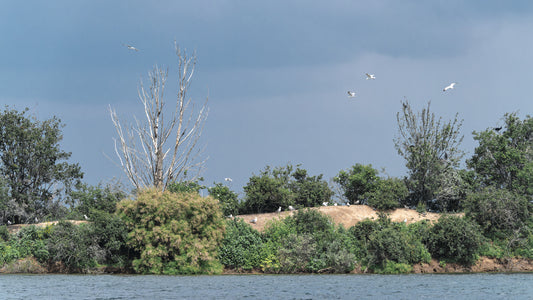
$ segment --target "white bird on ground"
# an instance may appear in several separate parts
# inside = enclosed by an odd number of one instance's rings
[[[293,207],[289,205],[289,207],[288,207],[290,211],[294,211],[295,210],[294,207]]]
[[[360,204],[360,201],[358,200],[353,203],[355,204]]]
[[[356,95],[356,93],[351,91],[349,91],[347,92],[349,97],[355,97]]]
[[[282,210],[282,207],[280,206],[277,211],[279,214]]]
[[[9,225],[13,224],[12,223],[12,222],[8,220],[7,223]]]
[[[367,79],[366,77],[367,81],[369,79],[375,79],[375,75],[374,74],[370,74],[366,73]]]
[[[350,203],[348,202],[347,201],[346,206],[350,207]]]
[[[85,214],[83,215],[85,220],[88,220],[89,219]]]
[[[39,218],[35,217],[35,223],[38,223],[38,219]]]
[[[322,205],[324,206],[328,206],[328,202],[323,202]]]
[[[230,178],[224,178],[225,181],[232,182],[232,179]]]
[[[454,89],[454,86],[457,84],[454,82],[444,88],[443,91],[445,92],[450,89]]]
[[[130,50],[137,51],[138,51],[140,50],[135,47],[131,45],[126,44],[122,44]]]
[[[232,214],[231,214],[226,217],[228,218],[233,218]]]
[[[257,215],[255,218],[250,221],[252,223],[256,224],[257,222]]]
[[[337,203],[334,203],[334,206],[337,206]]]
[[[407,218],[405,218],[403,222],[406,223],[407,223]]]

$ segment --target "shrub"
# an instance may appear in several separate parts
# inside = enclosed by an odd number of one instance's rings
[[[6,225],[2,225],[4,226],[0,226],[0,241],[9,241],[11,237],[11,235],[8,230]]]
[[[295,172],[291,174],[294,179],[289,184],[291,190],[294,194],[294,204],[303,207],[309,207],[320,206],[324,202],[329,202],[334,193],[329,187],[326,181],[322,179],[323,175],[313,176],[308,176],[307,171],[304,169],[297,168]]]
[[[75,213],[77,213],[77,217],[80,217],[84,215],[92,215],[94,211],[103,211],[109,213],[114,213],[116,209],[116,204],[127,196],[118,182],[117,184],[109,184],[104,187],[100,185],[96,186],[91,186],[84,184],[79,184],[76,191],[72,191],[69,196],[69,200],[74,209]]]
[[[351,169],[346,171],[342,170],[339,173],[333,180],[340,185],[344,193],[344,195],[349,202],[353,204],[358,201],[362,204],[366,203],[365,194],[375,190],[380,180],[378,176],[379,171],[373,168],[372,165],[355,164]]]
[[[316,244],[313,238],[310,234],[291,234],[286,237],[283,244],[284,246],[278,251],[279,259],[279,267],[281,272],[286,273],[296,273],[307,272],[309,264],[316,251]]]
[[[405,263],[398,263],[393,261],[389,261],[387,260],[384,264],[382,268],[376,268],[375,267],[374,272],[378,274],[404,274],[411,273],[413,269],[414,268],[410,265]]]
[[[227,220],[225,237],[222,241],[218,254],[218,259],[224,266],[232,268],[253,269],[260,268],[261,264],[266,258],[266,254],[263,245],[263,241],[260,233],[242,220],[240,219]]]
[[[98,261],[102,260],[104,256],[104,252],[99,246],[94,237],[91,226],[85,224],[75,225],[69,222],[62,221],[53,227],[48,242],[48,249],[51,261],[61,261],[70,271],[82,271],[96,266]]]
[[[210,197],[202,197],[197,193],[174,193],[167,191],[163,192],[153,189],[148,189],[140,192],[135,200],[123,200],[118,205],[118,209],[130,232],[128,236],[128,245],[139,252],[139,257],[133,261],[133,266],[136,271],[141,273],[164,274],[185,274],[218,273],[222,271],[222,265],[216,260],[218,247],[224,236],[224,220],[217,200]]]
[[[527,221],[532,217],[528,206],[528,200],[523,196],[518,195],[504,189],[497,189],[492,187],[488,187],[479,192],[468,195],[464,205],[465,211],[465,215],[479,224],[487,236],[494,237],[504,238],[514,230],[524,226]]]
[[[20,254],[16,248],[9,243],[0,241],[0,266],[5,265],[3,264],[9,263],[21,257]]]
[[[199,182],[203,181],[203,177],[198,180],[194,181],[183,181],[179,182],[175,181],[168,184],[166,190],[173,193],[199,193],[201,189],[205,189],[205,186],[201,185]]]
[[[129,232],[125,222],[117,215],[102,211],[94,211],[91,215],[91,222],[86,225],[91,227],[90,233],[91,232],[94,240],[102,250],[104,254],[103,260],[98,262],[123,266],[128,265],[131,258],[131,249],[127,246],[126,242]]]
[[[325,232],[331,232],[335,229],[332,221],[330,217],[326,215],[315,209],[304,209],[302,210],[298,210],[292,217],[285,218],[285,222],[293,226],[298,234],[319,234]]]
[[[431,233],[426,242],[427,247],[434,258],[441,259],[447,259],[468,265],[474,264],[483,242],[483,238],[479,226],[462,217],[452,216],[442,216],[439,220],[431,229]]]
[[[33,225],[22,228],[16,235],[17,239],[13,240],[14,244],[18,251],[21,258],[33,256],[41,263],[47,261],[49,256],[49,253],[46,246],[46,242],[45,231],[42,229],[40,229]]]
[[[219,200],[222,211],[224,216],[233,215],[238,215],[238,209],[239,205],[238,196],[235,192],[231,191],[228,187],[220,183],[216,183],[214,187],[207,188],[209,195],[218,200]]]
[[[403,180],[396,178],[386,178],[388,179],[381,180],[377,183],[375,189],[370,191],[366,193],[364,197],[368,200],[368,205],[375,208],[379,210],[390,210],[396,208],[408,197],[409,193],[405,184]]]

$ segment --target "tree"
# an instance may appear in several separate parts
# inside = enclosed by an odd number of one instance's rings
[[[333,180],[340,185],[344,192],[344,195],[349,202],[353,204],[357,203],[366,204],[367,200],[365,196],[367,193],[375,190],[378,184],[380,179],[378,175],[379,171],[373,168],[372,165],[363,165],[358,163],[349,170],[341,170],[337,176]]]
[[[401,179],[392,177],[380,180],[379,180],[375,189],[366,193],[365,194],[365,198],[368,199],[368,205],[375,208],[379,210],[388,210],[396,208],[406,199],[409,193],[405,184]]]
[[[294,204],[300,206],[307,207],[320,206],[324,202],[329,202],[333,195],[333,191],[329,187],[326,181],[322,179],[323,175],[311,176],[307,175],[307,170],[298,167],[291,175],[293,179],[289,184],[290,188],[295,195],[294,200]]]
[[[4,111],[0,116],[0,175],[3,179],[7,188],[9,200],[4,202],[4,218],[18,218],[20,222],[33,222],[36,217],[57,214],[58,202],[63,194],[70,191],[75,184],[83,177],[79,164],[70,164],[66,162],[72,154],[60,149],[60,143],[63,137],[61,133],[62,123],[56,116],[42,122],[26,115],[28,108],[20,112],[6,107]]]
[[[161,191],[154,188],[139,191],[136,200],[124,200],[118,203],[117,209],[129,230],[127,244],[140,254],[133,262],[133,267],[137,272],[147,274],[185,274],[218,273],[222,271],[222,267],[216,258],[218,248],[224,236],[225,223],[217,200],[211,197],[202,197],[197,193],[174,193],[167,191]]]
[[[446,181],[446,176],[450,175],[449,169],[458,168],[460,160],[465,155],[459,148],[463,138],[460,134],[460,129],[463,121],[458,119],[457,113],[453,121],[443,122],[441,118],[436,119],[435,114],[430,111],[430,103],[419,113],[414,113],[408,101],[403,101],[402,106],[402,111],[397,113],[397,120],[400,133],[394,141],[396,150],[406,161],[406,167],[410,170],[406,183],[411,194],[408,204],[414,206],[420,202],[430,206],[432,199],[437,199],[439,190]]]
[[[493,127],[481,132],[473,132],[474,140],[479,141],[479,146],[475,150],[475,154],[467,162],[468,167],[474,170],[482,186],[494,186],[498,188],[502,188],[526,195],[533,196],[533,118],[527,116],[523,121],[519,119],[515,113],[507,113],[504,117],[505,125],[498,128],[497,132]]]
[[[231,215],[238,215],[238,209],[239,205],[238,196],[235,192],[232,191],[226,186],[221,183],[216,183],[214,187],[209,187],[208,190],[209,195],[220,201],[220,205],[224,215],[226,216]]]
[[[193,181],[197,179],[206,160],[200,160],[203,149],[198,145],[208,113],[207,99],[198,111],[191,99],[187,95],[196,64],[196,57],[194,53],[190,56],[180,50],[175,42],[176,54],[178,58],[178,86],[175,110],[169,117],[165,113],[165,107],[164,94],[168,71],[156,66],[148,75],[150,83],[149,89],[147,91],[141,81],[138,93],[145,112],[146,121],[142,122],[136,119],[136,124],[127,129],[123,127],[114,109],[110,109],[111,118],[115,126],[118,138],[115,142],[115,150],[125,174],[137,190],[152,186],[164,191],[170,182],[183,180],[187,178]]]

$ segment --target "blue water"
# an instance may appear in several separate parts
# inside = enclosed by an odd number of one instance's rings
[[[414,274],[412,275],[236,275],[202,276],[80,275],[0,275],[0,299],[436,299],[533,299],[533,274],[478,274],[442,275]]]

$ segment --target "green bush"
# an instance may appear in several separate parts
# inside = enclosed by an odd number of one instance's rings
[[[341,170],[337,176],[333,180],[340,185],[344,195],[349,202],[353,204],[359,201],[360,204],[366,204],[367,200],[365,194],[374,191],[378,185],[380,178],[378,177],[379,171],[373,168],[372,165],[355,164],[349,171]]]
[[[431,232],[426,243],[428,249],[434,258],[439,259],[446,259],[459,262],[466,265],[470,265],[476,262],[482,244],[484,240],[478,225],[463,217],[451,216],[442,216],[436,224],[432,227]]]
[[[9,241],[11,237],[11,235],[8,230],[6,225],[2,225],[4,226],[0,226],[0,241]]]
[[[13,242],[15,246],[18,251],[21,258],[33,256],[40,262],[42,263],[48,260],[49,256],[49,253],[47,249],[46,242],[45,230],[38,228],[33,225],[24,227],[17,233],[16,238]]]
[[[486,235],[492,238],[504,238],[515,230],[525,226],[526,222],[531,219],[531,213],[529,210],[528,201],[525,196],[518,195],[504,189],[497,189],[492,187],[488,187],[477,193],[469,194],[464,204],[465,215],[480,225]]]
[[[147,274],[187,274],[218,273],[222,272],[222,265],[216,260],[218,247],[224,236],[224,229],[225,223],[217,200],[211,197],[202,197],[197,193],[175,193],[167,191],[163,192],[153,189],[147,189],[138,193],[136,200],[124,200],[119,203],[117,208],[121,216],[125,221],[130,232],[128,236],[128,245],[138,252],[139,256],[133,262],[133,267],[137,272]]]
[[[264,250],[263,240],[260,233],[254,229],[242,219],[231,219],[227,221],[225,237],[222,241],[218,254],[218,259],[224,266],[236,269],[241,268],[246,270],[249,269],[258,269],[261,267],[261,263],[266,259],[267,254]]]
[[[224,216],[236,215],[240,212],[238,210],[239,206],[238,195],[232,191],[226,186],[220,183],[216,183],[214,187],[207,188],[209,195],[218,200],[219,200],[222,211]]]
[[[381,268],[376,268],[375,267],[374,272],[378,274],[407,274],[412,272],[413,268],[410,264],[402,263],[398,263],[393,261],[389,261],[387,260]]]
[[[17,259],[21,258],[21,256],[16,247],[7,242],[4,242],[0,241],[0,267],[7,263],[9,263]]]
[[[125,222],[118,215],[109,213],[104,211],[94,211],[91,215],[91,221],[88,225],[91,229],[90,231],[93,236],[92,238],[104,252],[104,259],[98,262],[114,265],[125,266],[129,265],[133,251],[126,244],[129,232]]]
[[[203,181],[203,177],[198,180],[194,181],[183,181],[179,182],[175,181],[168,184],[166,190],[173,193],[189,193],[194,192],[199,194],[200,190],[205,188],[205,186],[201,185],[200,182]]]
[[[310,234],[291,234],[284,239],[283,246],[278,252],[279,260],[279,270],[283,273],[298,273],[307,272],[311,261],[316,252],[316,243]]]
[[[292,216],[285,218],[285,222],[293,226],[298,234],[318,234],[326,232],[332,232],[334,228],[333,222],[330,217],[326,215],[315,209],[302,209],[304,210],[299,210]]]
[[[69,222],[62,221],[53,227],[48,242],[48,249],[51,261],[61,261],[70,271],[83,271],[96,266],[98,262],[103,260],[104,252],[99,246],[97,242],[94,238],[94,234],[92,231],[92,227],[86,224],[75,225]]]
[[[70,203],[74,208],[73,210],[79,219],[84,215],[92,216],[93,211],[101,211],[109,213],[114,213],[116,209],[116,204],[121,200],[127,196],[121,185],[117,183],[118,184],[109,184],[105,186],[100,185],[96,186],[90,186],[86,184],[80,184],[77,186],[77,190],[71,192],[69,196]]]
[[[366,193],[364,196],[368,201],[368,205],[379,210],[389,210],[397,208],[409,195],[409,192],[403,180],[396,178],[388,178],[378,181],[374,189]]]

